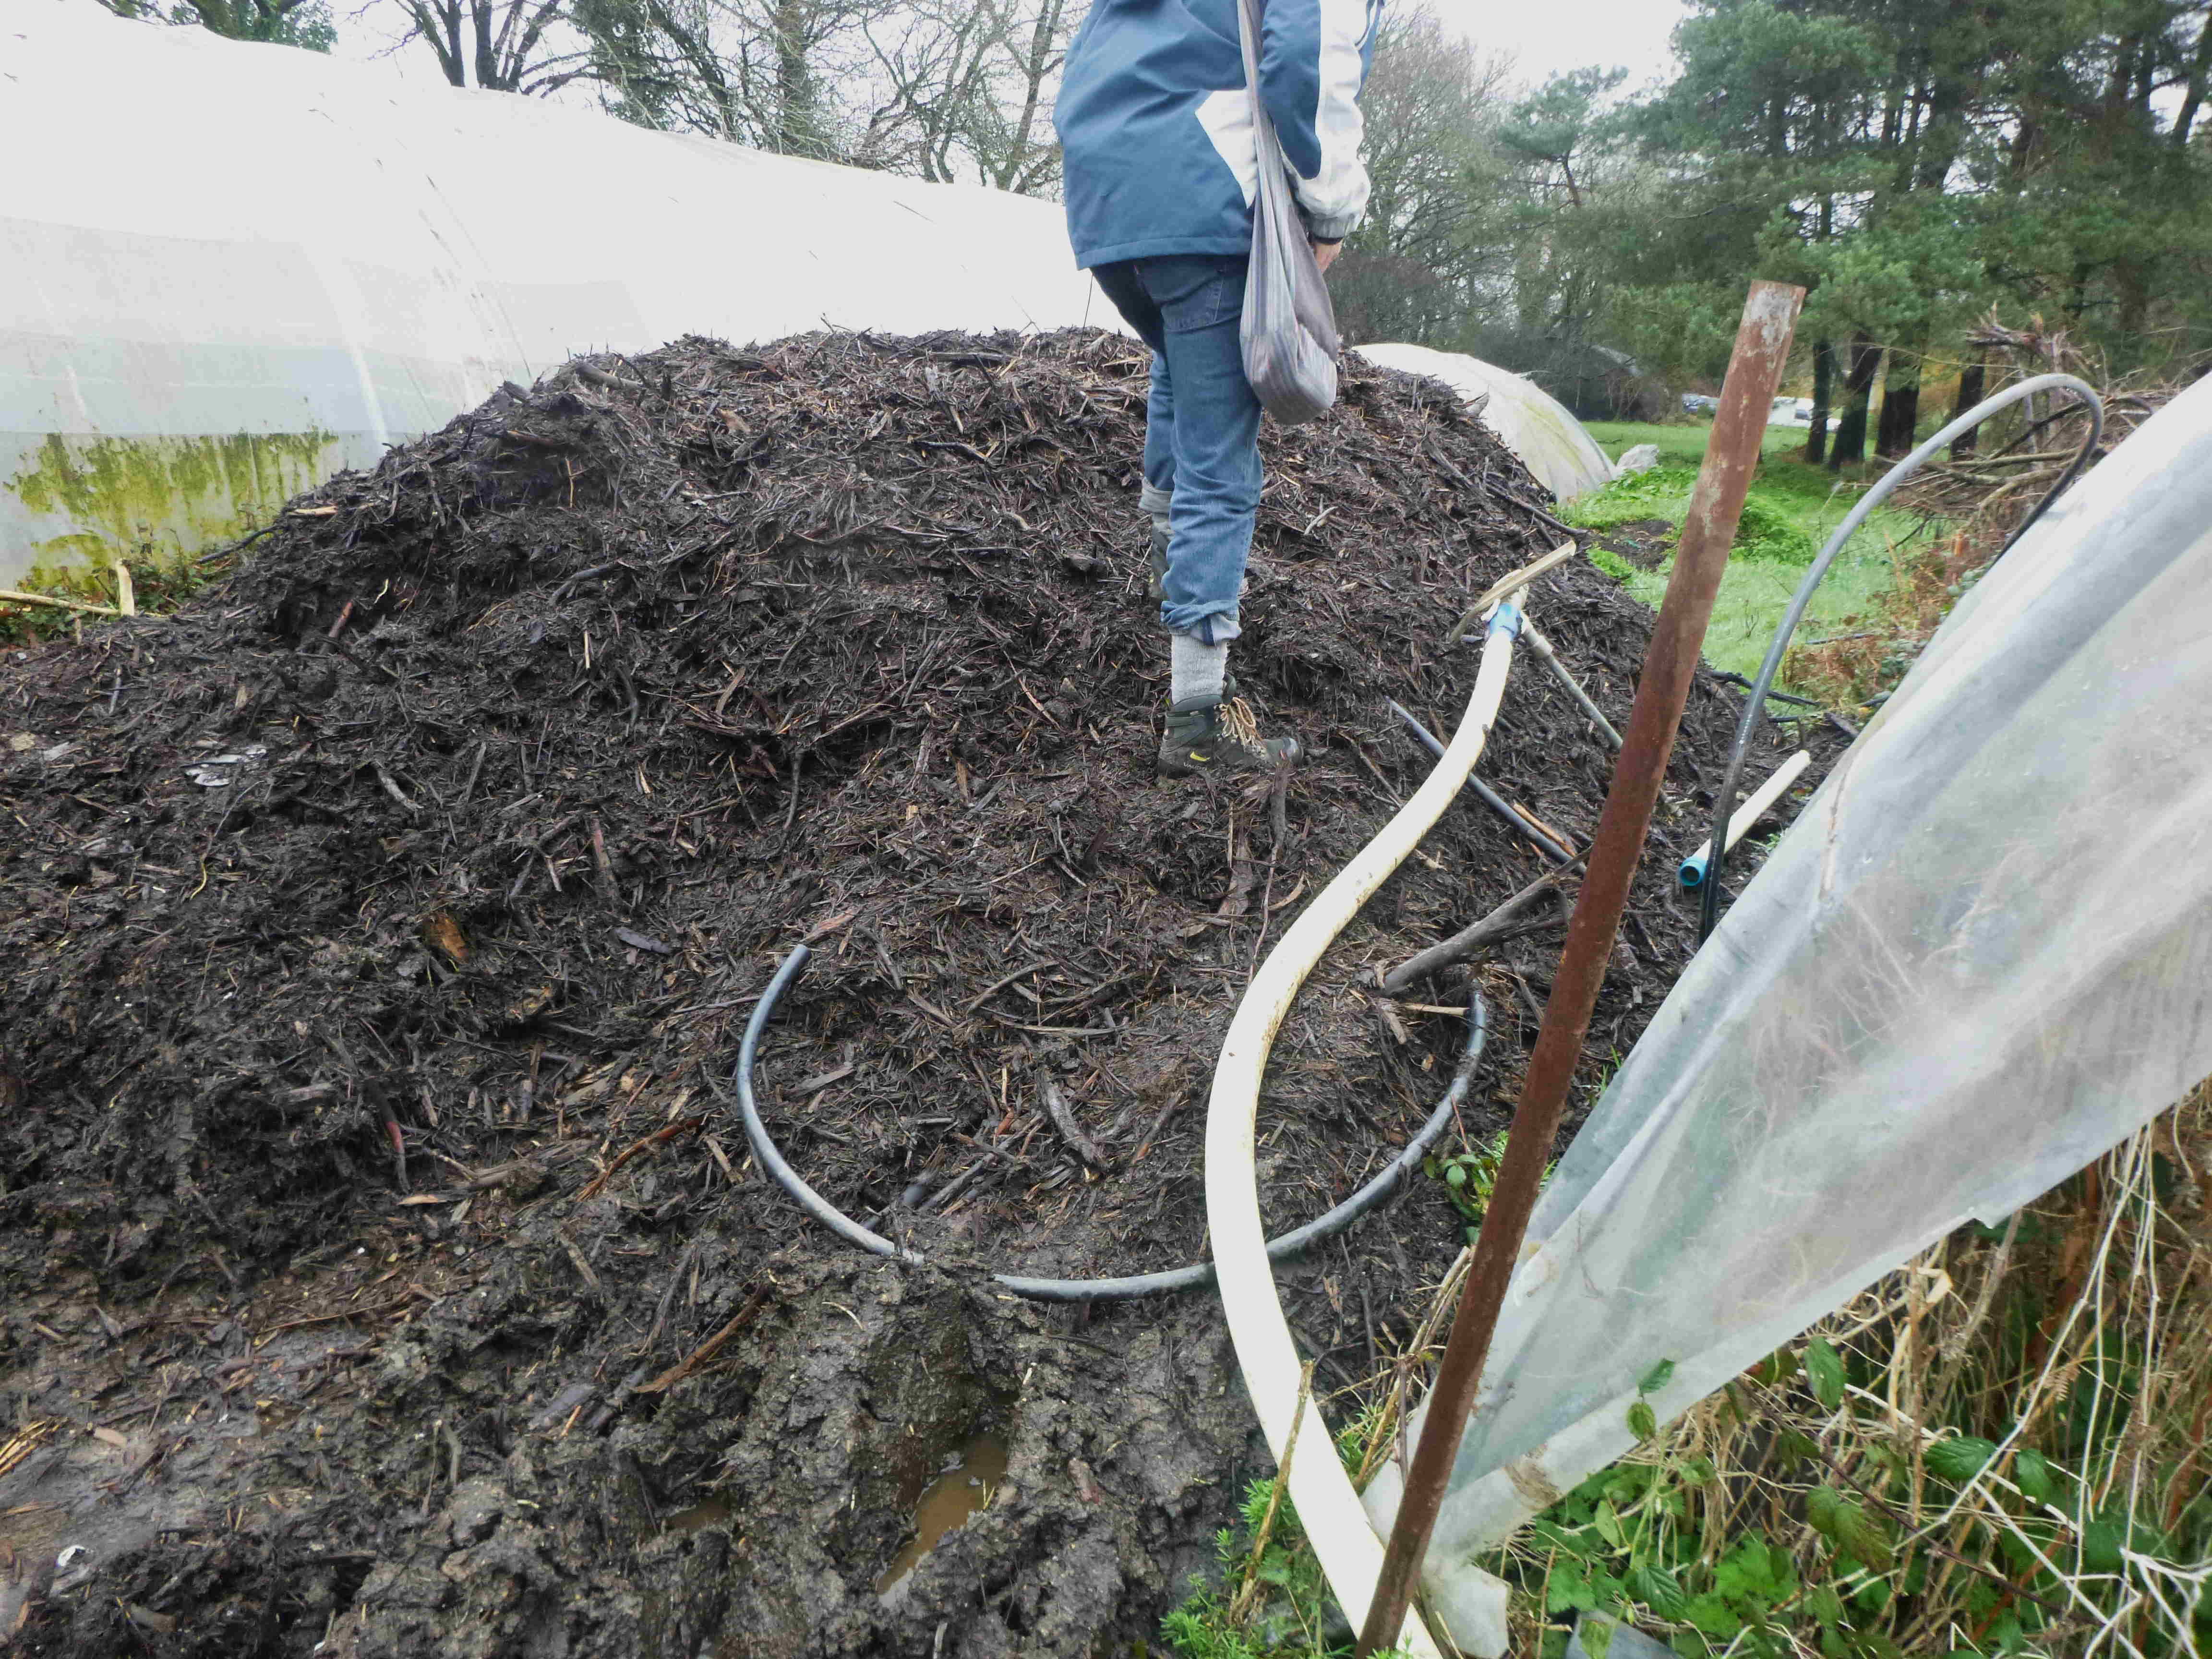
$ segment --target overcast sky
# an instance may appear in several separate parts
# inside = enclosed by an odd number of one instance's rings
[[[1673,62],[1668,36],[1684,14],[1680,0],[1430,0],[1440,16],[1485,48],[1503,48],[1516,56],[1519,77],[1534,85],[1551,73],[1590,65],[1626,67],[1631,71],[1625,89],[1632,89],[1664,73]]]

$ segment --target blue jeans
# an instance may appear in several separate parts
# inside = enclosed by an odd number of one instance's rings
[[[1243,255],[1157,257],[1100,265],[1091,275],[1153,353],[1143,468],[1148,500],[1172,491],[1163,623],[1212,645],[1238,636],[1237,609],[1263,480],[1258,446],[1261,407],[1244,376],[1239,333],[1248,259]]]

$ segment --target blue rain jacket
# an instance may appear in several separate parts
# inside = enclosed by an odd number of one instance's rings
[[[1257,165],[1235,0],[1097,0],[1069,52],[1054,116],[1064,153],[1064,194],[1072,243],[1080,267],[1175,254],[1236,254],[1249,252]],[[1259,50],[1261,95],[1278,131],[1302,212],[1316,240],[1338,240],[1358,225],[1370,185],[1358,154],[1363,125],[1358,98],[1370,64],[1382,0],[1266,0]]]

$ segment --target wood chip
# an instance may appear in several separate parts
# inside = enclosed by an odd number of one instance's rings
[[[711,1360],[728,1341],[754,1319],[766,1304],[769,1294],[765,1287],[755,1290],[738,1314],[684,1360],[633,1391],[641,1394],[663,1393]]]
[[[1054,1126],[1079,1157],[1093,1168],[1103,1170],[1105,1161],[1098,1148],[1083,1131],[1057,1085],[1048,1078],[1042,1080],[1042,1090],[1045,1108]]]

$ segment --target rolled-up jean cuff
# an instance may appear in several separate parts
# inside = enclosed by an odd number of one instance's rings
[[[1164,518],[1170,513],[1173,490],[1162,489],[1146,482],[1140,489],[1140,510],[1147,515],[1156,518]]]
[[[1242,636],[1237,611],[1233,608],[1228,611],[1208,613],[1194,619],[1186,626],[1178,627],[1166,617],[1167,607],[1163,606],[1163,618],[1171,633],[1182,633],[1208,646],[1224,644]]]

